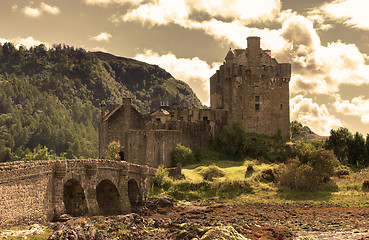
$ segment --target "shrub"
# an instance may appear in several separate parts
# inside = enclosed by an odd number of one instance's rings
[[[272,182],[276,182],[277,180],[277,175],[275,170],[273,169],[265,169],[256,176],[256,180],[259,180],[257,181],[267,183]]]
[[[55,153],[51,150],[44,146],[42,149],[40,145],[33,150],[33,152],[27,153],[24,158],[21,159],[24,161],[43,160],[58,160],[65,159],[64,155],[62,154],[60,157]]]
[[[199,167],[195,169],[203,178],[205,180],[209,181],[213,181],[213,179],[218,177],[222,177],[225,175],[223,171],[218,167],[215,165],[211,165],[207,167]]]
[[[335,175],[341,178],[343,176],[348,176],[350,174],[350,170],[351,171],[349,167],[344,165],[340,165],[335,171]]]
[[[297,159],[291,159],[288,163],[283,165],[280,170],[279,181],[280,185],[289,187],[296,190],[310,191],[315,190],[318,185],[319,181],[314,175],[313,168],[307,164],[303,164]]]
[[[279,179],[280,177],[280,184],[283,186],[287,186],[297,190],[311,191],[316,189],[320,183],[328,181],[330,177],[335,174],[335,168],[338,164],[338,161],[332,151],[323,149],[318,147],[318,149],[310,143],[303,143],[303,142],[296,145],[296,153],[297,157],[288,163],[282,166],[281,169]]]
[[[165,167],[164,169],[164,165],[160,165],[155,174],[154,179],[154,183],[153,181],[154,187],[162,188],[160,189],[168,190],[172,184],[172,180],[168,177],[168,171]]]
[[[181,144],[177,144],[175,148],[172,152],[172,163],[175,167],[177,164],[177,163],[181,163],[184,166],[195,162],[195,158],[193,153],[191,149],[186,147]]]
[[[110,142],[108,146],[108,150],[106,152],[106,158],[109,159],[118,159],[119,157],[119,153],[123,147],[120,144],[119,139],[118,141],[114,141]]]
[[[253,165],[248,165],[247,170],[245,171],[250,172],[254,172],[254,168]]]
[[[369,191],[369,179],[367,179],[363,181],[362,188],[363,191]]]
[[[224,181],[215,182],[213,185],[213,188],[217,189],[222,192],[232,192],[238,194],[238,195],[242,193],[248,193],[252,192],[252,188],[250,183],[246,180],[239,180],[241,179],[233,180],[227,179]]]

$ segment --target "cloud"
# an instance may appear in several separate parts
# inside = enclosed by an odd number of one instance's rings
[[[353,27],[358,28],[369,30],[369,16],[367,10],[367,5],[361,0],[341,0],[339,1],[337,0],[330,3],[323,5],[319,9],[325,17],[337,20],[342,22],[346,25]]]
[[[360,96],[353,98],[351,101],[347,100],[343,100],[339,97],[337,97],[336,102],[335,100],[334,106],[337,112],[341,113],[347,116],[356,116],[361,118],[361,122],[364,124],[369,124],[369,99],[365,99],[364,96]]]
[[[143,53],[137,54],[134,58],[140,61],[146,62],[151,64],[155,64],[163,68],[170,73],[177,79],[186,82],[195,92],[201,101],[203,103],[208,105],[210,104],[209,91],[209,79],[216,71],[221,63],[213,63],[212,65],[208,65],[205,61],[202,60],[197,57],[191,59],[187,58],[177,58],[174,54],[170,53],[164,55],[160,55],[150,50],[147,50]]]
[[[104,52],[108,52],[108,50],[102,47],[97,47],[99,46],[93,48],[90,50],[94,52],[99,51]]]
[[[290,100],[290,108],[291,120],[296,120],[304,125],[308,125],[313,131],[320,135],[327,136],[330,134],[330,130],[337,128],[342,126],[342,122],[333,115],[329,113],[329,112],[325,104],[319,105],[313,102],[313,99],[309,98],[305,98],[301,95],[298,95],[291,99]]]
[[[219,0],[215,1],[211,0],[159,0],[155,1],[147,1],[146,3],[131,9],[121,17],[122,22],[129,21],[133,21],[155,25],[165,25],[171,23],[175,23],[183,27],[187,27],[193,21],[198,22],[195,20],[191,20],[191,16],[198,14],[206,15],[213,19],[220,18],[233,21],[234,20],[238,20],[244,24],[256,21],[270,21],[276,18],[280,11],[281,5],[280,0],[261,0],[257,1],[249,0],[235,0],[231,1],[223,0]],[[94,0],[85,0],[89,2]],[[106,2],[113,2],[111,1],[103,1]]]
[[[51,6],[42,2],[40,5],[41,10],[44,12],[46,12],[53,15],[56,15],[60,13],[60,9],[59,8],[55,6]]]
[[[15,46],[15,47],[19,48],[21,45],[27,48],[34,47],[32,46],[37,46],[41,44],[43,44],[47,47],[49,47],[49,44],[47,43],[45,43],[35,39],[31,36],[30,36],[26,38],[24,38],[18,37],[10,39],[0,38],[0,43],[3,44],[7,42],[10,42],[14,44]]]
[[[23,9],[23,13],[27,16],[33,18],[37,18],[41,16],[44,12],[53,15],[57,15],[60,13],[60,9],[56,6],[51,6],[42,2],[41,2],[39,7],[38,8],[34,8],[29,6],[25,6]]]
[[[14,12],[18,9],[18,5],[17,4],[13,4],[15,5],[12,5],[11,10],[12,8],[12,12]]]
[[[84,2],[88,5],[93,5],[106,6],[110,4],[118,4],[123,5],[128,3],[131,4],[139,4],[144,0],[84,0]]]
[[[91,37],[92,40],[99,41],[104,41],[108,42],[112,36],[112,35],[106,32],[103,32],[95,36]]]
[[[32,8],[28,6],[27,6],[23,8],[23,12],[26,16],[34,18],[38,18],[41,14],[41,11],[40,10],[36,8]]]

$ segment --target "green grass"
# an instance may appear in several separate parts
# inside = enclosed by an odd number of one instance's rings
[[[189,183],[198,184],[204,181],[202,176],[195,169],[202,166],[208,166],[213,164],[219,167],[225,174],[223,177],[214,178],[214,183],[221,183],[226,181],[243,180],[247,180],[251,185],[253,191],[242,192],[229,190],[228,192],[222,192],[216,189],[211,189],[203,190],[194,188],[189,190],[172,187],[167,191],[159,191],[151,195],[164,195],[168,194],[178,199],[195,200],[201,199],[222,200],[226,200],[229,204],[252,203],[274,203],[287,204],[292,203],[315,204],[328,204],[346,206],[369,206],[369,192],[362,191],[362,183],[364,179],[369,179],[369,168],[350,172],[350,175],[342,177],[333,177],[331,181],[320,185],[317,191],[309,192],[292,190],[288,188],[278,186],[278,184],[272,182],[268,183],[260,182],[259,176],[263,170],[270,169],[277,169],[281,164],[271,164],[252,159],[247,159],[242,162],[238,162],[223,160],[212,161],[206,160],[200,163],[184,166],[182,171],[185,176],[185,180],[177,181],[173,181],[173,186]],[[249,165],[253,166],[254,171],[245,173]]]

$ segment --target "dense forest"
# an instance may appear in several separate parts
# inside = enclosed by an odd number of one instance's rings
[[[131,59],[118,57],[102,52],[88,52],[83,49],[60,45],[55,45],[49,49],[42,45],[37,46],[27,49],[21,46],[17,49],[11,42],[0,45],[0,161],[12,161],[21,159],[36,149],[46,148],[55,154],[62,155],[67,158],[88,158],[97,157],[98,151],[97,141],[98,135],[99,107],[101,103],[110,104],[120,104],[124,97],[131,97],[134,106],[143,114],[150,112],[157,108],[161,101],[170,101],[175,97],[180,107],[202,107],[201,103],[192,90],[186,83],[175,79],[167,72],[155,65],[148,64]]]

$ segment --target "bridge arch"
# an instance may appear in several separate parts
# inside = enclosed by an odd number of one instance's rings
[[[96,188],[96,197],[100,211],[101,214],[106,215],[120,214],[121,212],[121,197],[117,188],[112,181],[108,180],[109,179],[105,179],[101,181],[100,182]]]
[[[86,198],[84,191],[79,181],[75,179],[71,178],[73,179],[70,179],[64,184],[63,189],[63,200],[65,208],[67,214],[69,214],[73,216],[80,216],[88,213],[88,210]]]
[[[132,211],[135,212],[138,210],[138,206],[139,206],[141,200],[140,197],[140,191],[139,186],[136,181],[135,179],[130,179],[128,182],[128,196]]]

